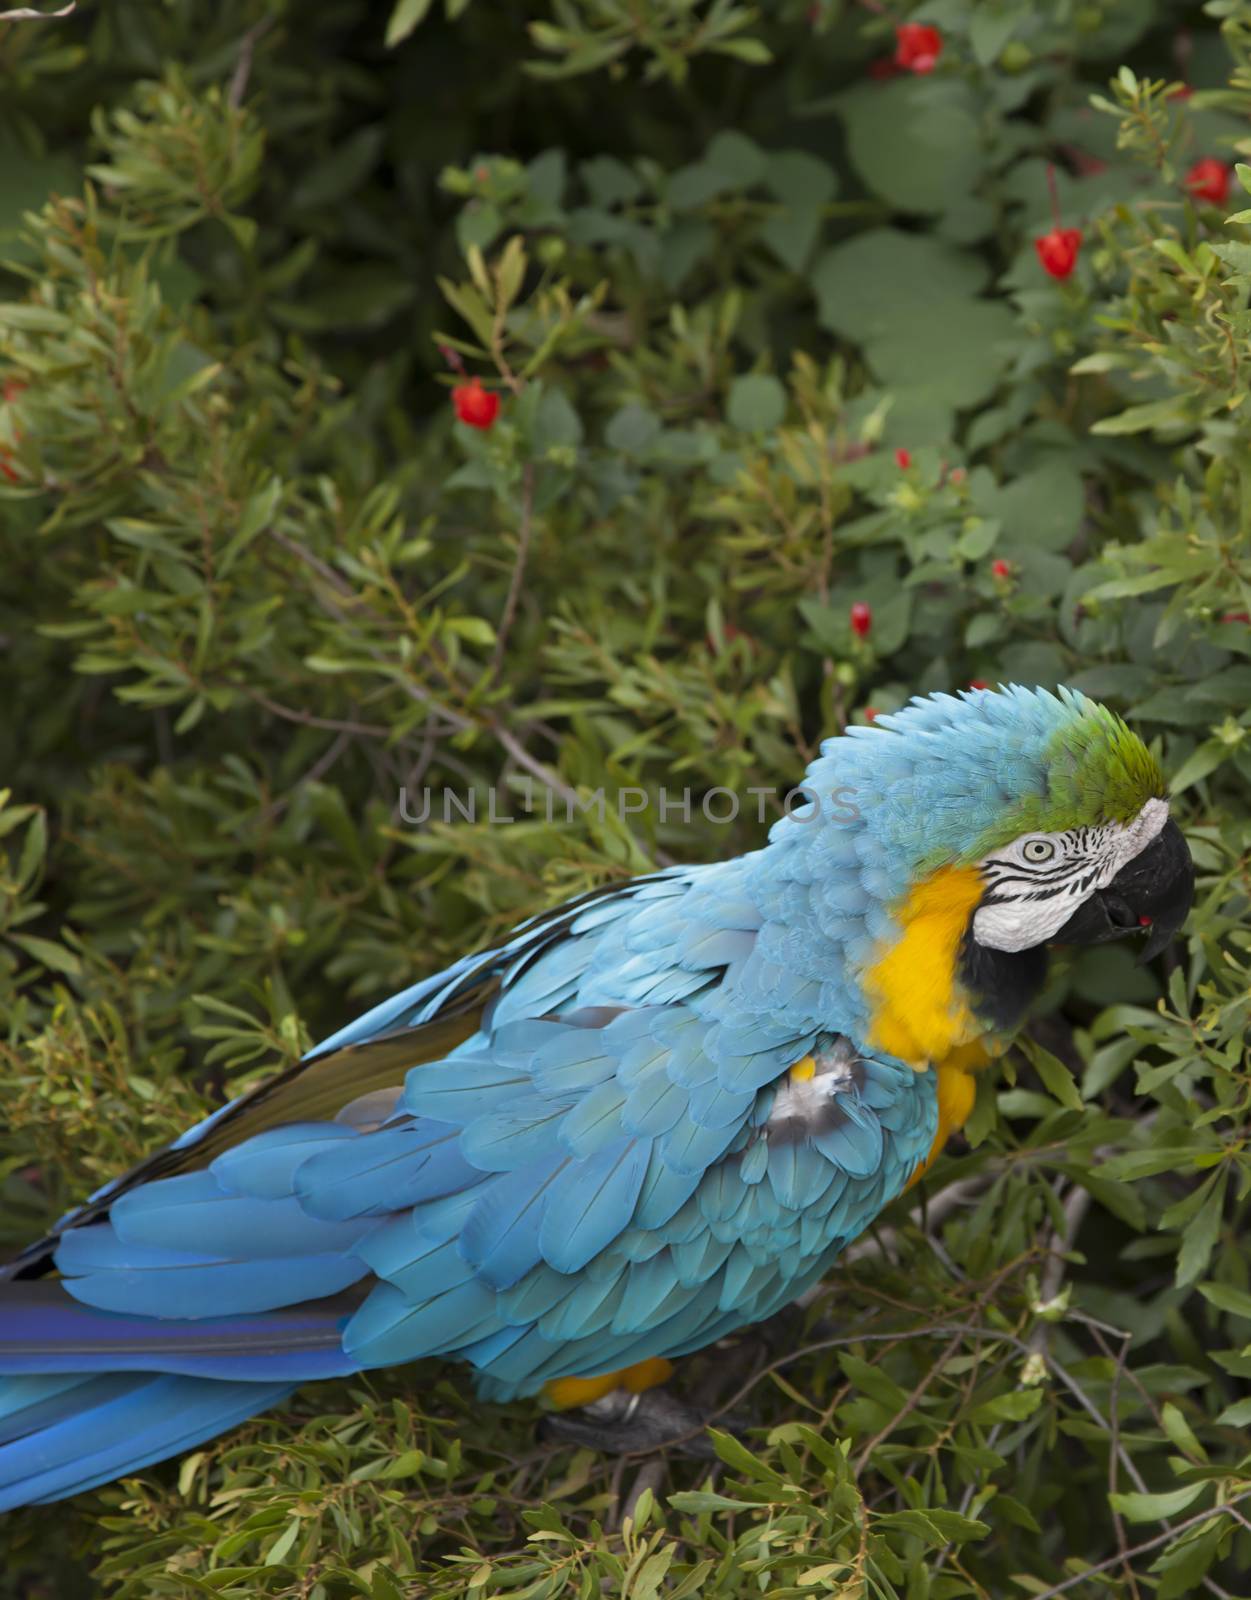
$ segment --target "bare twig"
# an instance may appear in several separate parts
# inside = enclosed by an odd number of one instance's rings
[[[72,0],[69,4],[54,12],[43,12],[27,7],[8,10],[0,12],[0,22],[24,20],[50,20],[67,17],[76,9],[76,0]]]
[[[579,798],[575,790],[541,762],[529,754],[512,733],[496,719],[492,719],[487,725],[494,737],[519,765],[565,801],[567,807],[578,804]]]
[[[1039,1301],[1043,1306],[1055,1300],[1063,1285],[1065,1265],[1064,1258],[1072,1249],[1091,1202],[1090,1192],[1081,1186],[1072,1185],[1062,1205],[1064,1220],[1063,1228],[1052,1233],[1049,1246],[1049,1255],[1041,1277],[1039,1289]],[[1027,1343],[1032,1351],[1045,1354],[1049,1323],[1039,1320]]]
[[[354,736],[389,737],[392,730],[383,725],[323,717],[295,708],[288,707],[273,700],[261,691],[245,686],[239,686],[247,696],[264,709],[283,719],[301,725]]]
[[[274,24],[276,19],[271,15],[262,19],[246,32],[241,41],[236,65],[227,96],[227,103],[232,110],[238,110],[246,92],[252,66],[255,45]]]
[[[534,466],[528,462],[523,469],[521,513],[517,549],[504,608],[497,632],[496,642],[490,666],[491,677],[497,676],[502,665],[508,639],[520,598],[533,528],[534,488]]]
[[[1123,1553],[1118,1550],[1115,1554],[1054,1586],[1033,1595],[1033,1600],[1050,1600],[1089,1579],[1120,1564],[1124,1557],[1134,1558],[1147,1553],[1169,1542],[1178,1535],[1224,1513],[1231,1513],[1234,1505],[1251,1498],[1251,1490],[1227,1504],[1213,1507],[1196,1514],[1179,1524]]]
[[[353,741],[354,736],[349,730],[342,730],[323,753],[291,788],[287,794],[272,802],[260,813],[258,820],[264,824],[276,820],[289,806],[293,795],[299,787],[319,781],[333,766]]]
[[[621,1524],[633,1519],[640,1499],[645,1491],[650,1489],[654,1496],[658,1492],[663,1481],[665,1468],[664,1459],[659,1456],[655,1456],[643,1463],[627,1496],[621,1510]]]
[[[1125,1577],[1133,1600],[1140,1600],[1138,1585],[1129,1554],[1129,1546],[1123,1517],[1115,1507],[1114,1497],[1118,1491],[1118,1468],[1121,1452],[1119,1413],[1120,1382],[1131,1336],[1126,1334],[1115,1362],[1109,1398],[1109,1417],[1111,1428],[1109,1455],[1108,1486],[1109,1504]]]

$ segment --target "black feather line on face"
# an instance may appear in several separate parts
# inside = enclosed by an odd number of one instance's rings
[[[1007,882],[1040,883],[1065,883],[1091,866],[1096,873],[1100,870],[1100,862],[1092,863],[1087,856],[1074,856],[1057,863],[1041,864],[1037,867],[1027,864],[988,861],[982,869],[990,881],[997,885]],[[991,867],[999,869],[998,873],[990,872]]]
[[[1048,955],[1045,945],[1033,946],[1018,952],[1007,952],[980,945],[974,940],[971,921],[963,941],[957,965],[959,979],[969,994],[974,1012],[981,1021],[994,1031],[1009,1032],[1016,1028],[1045,983],[1048,967]]]

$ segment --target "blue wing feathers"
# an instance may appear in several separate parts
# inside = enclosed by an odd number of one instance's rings
[[[394,1098],[380,1088],[366,1110],[346,1065],[341,1120],[290,1122],[241,1139],[200,1169],[122,1189],[102,1220],[68,1228],[56,1255],[78,1334],[5,1347],[0,1299],[0,1506],[25,1472],[35,1496],[53,1497],[161,1457],[269,1404],[303,1378],[452,1353],[473,1362],[490,1394],[530,1392],[551,1376],[599,1373],[644,1357],[696,1348],[788,1301],[899,1190],[930,1145],[937,1120],[932,1075],[869,1059],[810,1127],[777,1122],[775,1086],[821,1036],[861,1028],[864,1002],[846,970],[848,952],[869,950],[890,922],[878,899],[897,879],[891,859],[836,838],[810,850],[663,873],[521,929],[497,952],[472,957],[392,998],[328,1041],[317,1055],[421,1026],[485,972],[495,988],[462,1044],[408,1069]],[[265,1342],[265,1321],[308,1303],[311,1323]],[[57,1360],[91,1363],[69,1382]]]
[[[67,1290],[78,1300],[101,1309],[145,1317],[168,1317],[175,1309],[179,1318],[200,1319],[235,1313],[267,1311],[339,1293],[364,1278],[368,1269],[354,1254],[298,1256],[280,1261],[270,1258],[174,1268],[159,1272],[103,1271],[65,1280]]]
[[[482,1179],[482,1170],[466,1161],[460,1146],[461,1130],[448,1124],[420,1121],[378,1130],[347,1142],[337,1141],[305,1160],[294,1172],[292,1182],[299,1205],[313,1218],[334,1220],[386,1214],[461,1190]]]
[[[494,1179],[483,1191],[460,1234],[459,1251],[485,1282],[498,1289],[509,1288],[545,1257],[541,1245],[541,1232],[553,1194],[574,1162],[561,1152],[549,1155],[543,1162]]]
[[[632,1134],[650,1137],[668,1132],[676,1123],[688,1105],[688,1097],[681,1087],[675,1084],[663,1073],[656,1070],[637,1082],[627,1095],[620,1113],[622,1126]]]
[[[536,1093],[527,1093],[508,1100],[497,1110],[487,1112],[468,1124],[461,1135],[461,1150],[467,1160],[481,1171],[505,1172],[514,1171],[544,1158],[554,1146],[558,1126],[576,1103],[572,1098],[552,1101]]]
[[[605,1147],[585,1161],[567,1166],[552,1186],[539,1236],[539,1244],[547,1263],[564,1272],[577,1272],[629,1226],[646,1171],[651,1148],[646,1141],[627,1138]]]
[[[561,1145],[578,1158],[588,1158],[606,1146],[620,1141],[623,1125],[623,1113],[626,1097],[624,1089],[613,1079],[599,1085],[584,1096],[568,1114],[559,1131]]]
[[[294,1174],[297,1168],[311,1156],[338,1143],[355,1138],[354,1130],[345,1125],[321,1123],[287,1125],[259,1134],[217,1157],[207,1168],[223,1190],[262,1198],[277,1198],[291,1194]]]
[[[161,1180],[129,1192],[111,1208],[110,1224],[122,1242],[193,1251],[215,1260],[244,1260],[268,1257],[285,1259],[303,1253],[329,1253],[352,1248],[366,1228],[361,1220],[327,1221],[309,1214],[294,1195],[268,1200],[225,1194],[209,1172]]]

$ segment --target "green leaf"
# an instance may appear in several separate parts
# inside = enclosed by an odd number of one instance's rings
[[[1114,416],[1102,418],[1092,423],[1090,432],[1105,436],[1129,435],[1158,428],[1171,432],[1194,426],[1186,401],[1179,396],[1132,406]]]
[[[727,417],[732,426],[747,432],[769,432],[777,429],[784,421],[786,409],[786,390],[777,378],[767,374],[747,374],[735,378],[731,386],[727,403]]]
[[[892,425],[927,440],[947,431],[953,410],[983,401],[996,387],[1007,359],[1007,340],[1013,332],[1013,318],[1005,306],[979,297],[987,273],[984,262],[928,234],[911,234],[885,227],[862,233],[824,253],[811,271],[820,322],[860,346],[879,381],[895,391]],[[916,293],[921,282],[927,287],[923,297]]]
[[[287,194],[287,204],[294,210],[314,209],[334,205],[357,192],[378,163],[386,137],[386,129],[380,124],[372,124],[359,129],[350,135],[328,156],[311,164]]]
[[[759,182],[766,172],[766,157],[758,144],[742,133],[732,129],[719,132],[710,143],[704,158],[707,165],[725,176],[735,188],[748,188]]]
[[[541,458],[552,449],[575,448],[581,444],[583,437],[583,425],[573,405],[561,389],[545,387],[535,417],[531,442],[536,457]]]
[[[1028,17],[1027,10],[1008,4],[999,4],[983,1],[972,9],[969,26],[969,38],[974,58],[979,65],[985,67],[996,61],[1005,46]]]
[[[431,8],[433,0],[397,0],[388,21],[385,37],[386,48],[392,48],[410,35],[425,18]]]
[[[977,1423],[1014,1422],[1026,1419],[1037,1410],[1043,1399],[1043,1392],[1040,1386],[1008,1392],[981,1403],[967,1413],[968,1420]]]
[[[1220,1230],[1223,1213],[1227,1175],[1225,1170],[1212,1174],[1205,1185],[1208,1191],[1202,1205],[1192,1220],[1183,1230],[1176,1271],[1176,1284],[1180,1287],[1193,1283],[1206,1268]]]
[[[1198,1285],[1199,1291],[1208,1301],[1219,1309],[1240,1318],[1251,1320],[1251,1293],[1222,1283],[1210,1282]]]
[[[1108,1496],[1111,1504],[1130,1522],[1160,1521],[1175,1516],[1184,1511],[1196,1501],[1208,1486],[1205,1481],[1185,1485],[1175,1490],[1156,1494],[1146,1493],[1115,1493]]]
[[[74,976],[81,975],[82,967],[79,957],[62,945],[38,936],[11,933],[7,936],[17,945],[49,969]]]
[[[1207,777],[1225,762],[1233,753],[1232,748],[1221,741],[1213,739],[1202,743],[1174,773],[1169,784],[1170,794],[1178,794]]]
[[[709,1428],[708,1433],[717,1455],[726,1465],[755,1481],[779,1483],[784,1480],[772,1467],[752,1454],[743,1443],[733,1435],[714,1428]]]
[[[1023,1039],[1020,1046],[1049,1093],[1065,1107],[1076,1110],[1082,1110],[1085,1104],[1073,1074],[1056,1056],[1033,1040]]]
[[[774,57],[764,41],[753,38],[736,38],[716,42],[709,47],[712,53],[730,56],[752,65],[764,65],[770,63]]]
[[[870,191],[883,197],[893,207],[906,212],[936,214],[972,193],[980,183],[985,167],[985,146],[972,93],[959,84],[904,76],[892,82],[862,85],[838,97],[837,108],[846,126],[851,157]],[[925,301],[914,292],[914,300]]]

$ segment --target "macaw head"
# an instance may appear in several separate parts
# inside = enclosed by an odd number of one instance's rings
[[[883,752],[881,797],[865,813],[871,832],[907,850],[917,874],[943,866],[975,867],[985,885],[969,929],[975,944],[1011,953],[1046,943],[1088,944],[1145,934],[1144,960],[1163,949],[1182,926],[1193,900],[1194,868],[1179,827],[1170,819],[1163,773],[1141,739],[1107,708],[1076,692],[1010,688],[917,698],[899,714],[879,718],[861,744],[866,756]],[[921,828],[901,826],[898,756],[910,756],[912,800],[923,809]]]
[[[957,896],[961,902],[960,944],[966,973],[1029,965],[1005,960],[1053,944],[1086,945],[1135,936],[1144,939],[1143,960],[1161,951],[1181,927],[1193,901],[1194,867],[1180,830],[1170,818],[1163,775],[1153,755],[1118,716],[1077,692],[1008,687],[916,698],[905,708],[827,742],[805,781],[822,815],[811,827],[794,828],[786,843],[804,850],[811,883],[821,883],[820,860],[846,865],[853,856],[875,901],[905,922],[929,885],[939,908]],[[789,823],[776,823],[773,837],[780,840]]]

